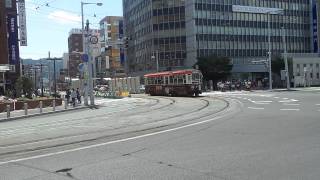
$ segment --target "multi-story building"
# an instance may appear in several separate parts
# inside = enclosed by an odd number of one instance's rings
[[[127,49],[127,69],[130,74],[143,73],[156,70],[158,68],[161,70],[181,68],[186,66],[185,62],[187,54],[186,51],[186,43],[185,0],[175,0],[163,1],[158,0],[154,1],[148,0],[138,0],[134,1],[130,0],[123,0],[123,6],[125,30],[125,35],[130,39],[128,48]]]
[[[102,61],[98,61],[98,67],[106,67],[106,75],[110,77],[121,77],[125,76],[124,69],[125,64],[124,49],[123,43],[124,39],[123,22],[123,17],[115,16],[107,16],[101,20],[100,22],[100,26],[101,46],[105,48],[102,48],[104,57],[103,59],[102,57]],[[99,74],[103,74],[103,70],[101,69],[97,71],[101,73]]]
[[[258,64],[252,62],[268,59],[268,36],[271,32],[271,43],[272,55],[283,53],[282,34],[281,30],[283,26],[287,43],[287,48],[289,53],[309,53],[317,51],[317,46],[313,46],[313,41],[317,38],[312,35],[313,25],[313,11],[312,5],[317,0],[257,0],[253,1],[245,0],[223,0],[223,1],[211,0],[123,0],[123,8],[125,24],[125,34],[132,39],[129,44],[127,52],[128,68],[131,73],[143,73],[157,70],[157,59],[161,70],[185,68],[191,68],[196,62],[198,57],[214,55],[231,57],[234,66],[233,71],[236,73],[251,73],[265,75],[268,69],[264,63]],[[244,12],[234,11],[241,6],[245,9],[250,6],[251,13],[243,11]],[[284,9],[283,13],[270,12],[278,9]],[[268,13],[271,13],[270,18],[270,30],[268,27]]]
[[[5,1],[0,1],[0,35],[0,64],[8,64],[8,54],[7,37],[6,18],[5,11]]]
[[[82,33],[80,29],[72,29],[69,34],[68,41],[68,52],[69,56],[68,65],[68,73],[69,77],[73,78],[80,77],[80,74],[78,68],[79,64],[82,63],[81,58],[81,54],[83,51],[83,42]]]
[[[79,70],[79,65],[83,62],[81,58],[82,53],[83,55],[84,48],[83,50],[82,30],[80,29],[72,29],[69,34],[68,41],[68,52],[69,56],[68,63],[68,71],[69,77],[74,78],[81,78],[81,74]],[[96,45],[90,45],[91,53],[91,57],[92,55],[95,60],[96,57],[100,55],[100,45],[94,44]],[[90,29],[90,34],[99,37],[99,30],[95,29]]]

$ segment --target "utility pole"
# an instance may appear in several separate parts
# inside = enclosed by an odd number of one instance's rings
[[[53,72],[54,70],[54,78],[53,76],[54,80],[54,97],[56,100],[57,93],[56,78],[56,60],[61,60],[58,58],[51,58],[50,55],[50,50],[48,54],[48,59],[46,59],[54,62]]]
[[[35,89],[36,93],[38,89],[37,88],[37,70],[38,69],[34,68],[34,75]]]
[[[86,23],[87,36],[86,37],[87,44],[85,45],[87,45],[86,49],[87,49],[89,59],[88,60],[88,71],[89,75],[88,90],[90,92],[86,93],[90,96],[90,105],[92,106],[96,105],[94,103],[93,84],[93,65],[92,61],[93,63],[92,55],[90,47],[89,36],[89,20],[87,20]]]
[[[20,77],[24,76],[23,75],[23,61],[24,60],[20,59]]]
[[[271,15],[270,13],[272,12],[268,12],[267,16],[268,14],[268,54],[269,70],[269,89],[272,90],[272,67],[271,52]]]
[[[287,89],[290,90],[290,83],[289,72],[288,63],[287,50],[286,39],[285,35],[286,36],[284,27],[282,27],[282,37],[283,39],[284,53],[285,69],[286,71],[286,81]]]

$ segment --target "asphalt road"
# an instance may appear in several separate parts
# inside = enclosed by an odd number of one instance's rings
[[[208,179],[243,180],[250,179],[301,180],[320,179],[320,92],[228,92],[226,93],[206,93],[205,97],[195,98],[150,97],[133,98],[106,104],[101,109],[68,113],[24,120],[1,123],[0,132],[0,179],[13,180],[64,180],[145,179]]]

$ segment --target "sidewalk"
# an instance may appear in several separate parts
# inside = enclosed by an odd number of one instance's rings
[[[40,108],[32,109],[28,109],[27,115],[25,115],[25,110],[19,110],[11,111],[10,114],[10,118],[7,118],[7,112],[4,112],[0,113],[0,122],[13,120],[25,118],[29,117],[33,117],[42,115],[46,115],[56,113],[70,111],[82,109],[87,108],[89,107],[82,105],[84,104],[77,104],[76,107],[74,107],[69,104],[66,110],[64,101],[63,101],[61,106],[56,106],[54,111],[53,107],[49,107],[45,108],[42,109],[42,113],[40,113]]]
[[[283,88],[268,90],[270,89],[262,90],[251,90],[254,91],[260,92],[262,91],[273,92],[277,92],[292,91],[296,91],[311,92],[320,92],[320,87],[300,87],[296,88],[290,88],[290,90],[286,89],[287,88]]]

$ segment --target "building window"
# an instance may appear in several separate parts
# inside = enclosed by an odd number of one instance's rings
[[[316,76],[317,76],[317,79],[320,79],[319,74],[318,72]]]

